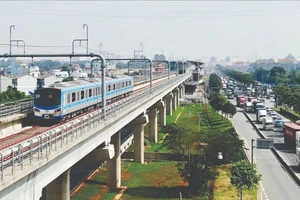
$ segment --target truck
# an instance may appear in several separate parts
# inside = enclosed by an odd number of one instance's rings
[[[237,106],[242,108],[243,106],[244,108],[245,101],[245,97],[243,96],[238,96],[237,99]]]
[[[296,150],[296,132],[300,132],[300,126],[294,123],[284,123],[283,128],[284,140],[284,144],[290,149]]]
[[[252,102],[246,102],[245,105],[245,112],[253,112],[253,106]]]
[[[273,122],[272,118],[268,117],[264,117],[262,120],[263,129],[266,130],[273,130]]]
[[[257,123],[262,123],[262,118],[266,117],[267,115],[266,109],[262,108],[258,108],[256,112],[256,119]]]

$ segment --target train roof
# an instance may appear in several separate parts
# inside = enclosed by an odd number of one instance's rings
[[[93,85],[94,84],[86,80],[77,80],[75,81],[60,82],[54,83],[49,85],[49,88],[54,88],[61,89],[68,88],[76,86],[85,85],[85,86],[89,85]]]
[[[54,83],[50,85],[49,84],[49,88],[53,88],[62,89],[70,88],[80,86],[91,86],[95,84],[100,83],[101,85],[102,79],[100,78],[91,78],[93,79],[87,78],[89,79],[79,79],[74,81],[60,82]],[[114,81],[112,80],[132,79],[134,78],[129,76],[123,75],[118,75],[112,78],[110,77],[106,77],[105,79],[107,83]]]

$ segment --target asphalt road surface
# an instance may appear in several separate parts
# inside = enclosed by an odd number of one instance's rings
[[[262,176],[263,195],[265,200],[300,200],[300,188],[293,180],[285,170],[281,164],[270,150],[266,149],[256,149],[255,147],[254,151],[254,161],[257,165],[258,171]],[[251,143],[251,139],[261,138],[260,137],[247,119],[242,112],[237,112],[237,114],[231,119],[239,135],[243,137],[245,141],[245,145],[249,151],[250,155]],[[254,118],[254,115],[250,118]]]

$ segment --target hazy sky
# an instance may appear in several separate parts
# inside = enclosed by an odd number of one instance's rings
[[[212,56],[224,57],[229,56],[238,56],[242,60],[255,58],[255,51],[258,58],[283,58],[291,52],[296,58],[300,58],[300,28],[299,24],[300,18],[300,2],[294,1],[290,2],[270,1],[211,1],[131,1],[47,1],[43,2],[37,1],[0,1],[0,54],[9,53],[9,41],[10,25],[15,25],[15,30],[12,30],[12,40],[24,40],[27,46],[26,53],[71,53],[72,40],[86,38],[86,29],[83,29],[83,24],[87,24],[89,33],[89,47],[91,52],[99,52],[99,43],[103,44],[102,51],[108,51],[120,55],[133,55],[133,51],[142,49],[139,42],[143,43],[144,54],[148,56],[164,52],[167,58],[172,54],[174,58],[202,59],[207,60]],[[22,47],[12,47],[12,53],[22,53]],[[82,47],[75,47],[75,53],[85,53],[86,49]],[[81,46],[87,46],[84,41]]]

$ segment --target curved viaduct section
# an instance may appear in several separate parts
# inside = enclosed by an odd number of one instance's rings
[[[29,159],[24,162],[23,171],[19,167],[15,168],[14,175],[6,175],[4,181],[0,183],[0,200],[37,200],[41,197],[43,188],[53,181],[54,182],[59,179],[58,183],[68,182],[69,171],[72,166],[94,150],[102,143],[109,144],[112,136],[119,132],[119,130],[138,117],[146,113],[147,109],[166,98],[174,90],[175,90],[191,77],[191,72],[186,73],[172,78],[162,87],[155,88],[139,100],[131,104],[131,106],[121,110],[112,117],[108,118],[105,122],[99,124],[95,123],[90,123],[90,125],[85,128],[85,133],[67,144],[62,146],[58,145],[57,150],[53,150],[48,155],[38,159],[35,157],[30,164]],[[70,199],[69,184],[59,185],[59,183],[56,189],[60,192],[61,197],[57,199]],[[68,174],[65,176],[61,176],[66,173]]]

